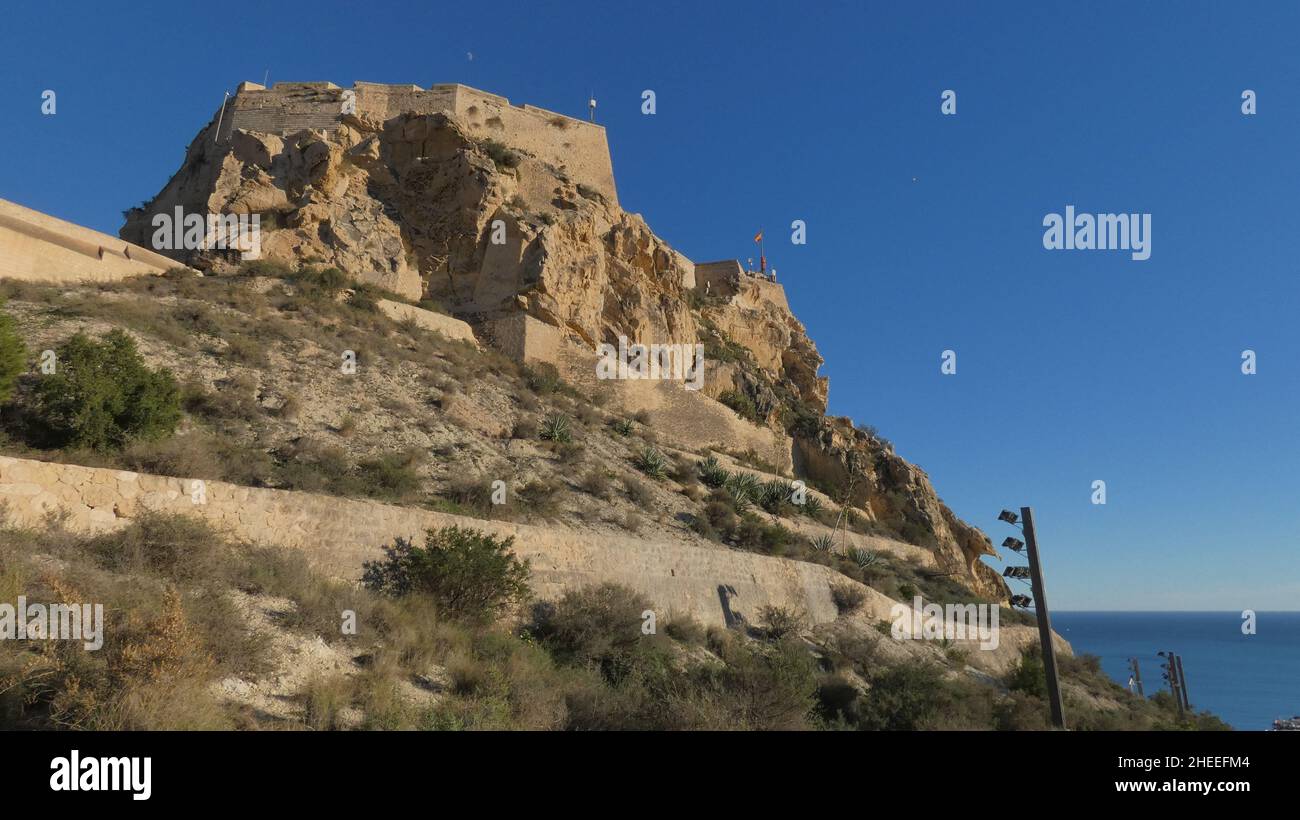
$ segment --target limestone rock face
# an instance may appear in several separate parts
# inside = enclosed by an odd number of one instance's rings
[[[897,455],[890,444],[867,431],[856,429],[848,418],[826,419],[816,437],[796,440],[796,469],[851,499],[873,521],[885,523],[911,541],[933,549],[939,565],[969,585],[976,593],[997,601],[1005,601],[1010,596],[1005,583],[993,569],[979,560],[984,556],[998,557],[988,537],[980,530],[962,521],[940,500],[925,472]]]
[[[444,115],[399,116],[382,124],[350,117],[334,130],[306,130],[285,136],[236,130],[222,142],[213,140],[214,126],[205,129],[190,147],[184,167],[151,203],[130,213],[121,234],[149,247],[155,214],[172,214],[177,206],[187,214],[260,214],[262,257],[296,263],[308,260],[341,268],[359,279],[415,300],[425,294],[424,280],[438,267],[456,269],[472,266],[478,253],[479,237],[503,195],[491,159]],[[211,268],[233,260],[228,253],[211,249],[169,252],[196,267]]]
[[[754,283],[727,299],[710,298],[702,311],[695,301],[695,265],[652,231],[640,215],[626,212],[593,188],[571,179],[568,171],[512,144],[508,130],[483,140],[455,112],[401,113],[383,120],[349,114],[329,130],[305,129],[283,135],[235,129],[218,139],[214,121],[190,145],[184,165],[153,201],[129,213],[121,236],[149,246],[154,216],[182,208],[186,214],[260,214],[262,257],[294,265],[306,262],[340,268],[357,279],[413,300],[430,298],[471,323],[522,312],[558,329],[565,339],[595,352],[600,343],[693,344],[703,341],[701,325],[706,322],[752,356],[744,372],[705,379],[714,398],[724,389],[742,389],[758,398],[764,420],[781,425],[780,403],[793,400],[820,414],[826,408],[827,380],[816,375],[822,361],[805,330],[784,304],[763,297]],[[238,262],[238,253],[222,251],[170,251],[175,257],[201,269],[219,269]]]

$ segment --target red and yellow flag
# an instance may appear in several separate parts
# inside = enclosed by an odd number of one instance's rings
[[[763,234],[761,230],[755,235],[753,242],[757,243],[761,243],[763,239]]]

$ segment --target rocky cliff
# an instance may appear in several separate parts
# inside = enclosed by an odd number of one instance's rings
[[[521,312],[558,329],[564,339],[593,351],[601,342],[705,343],[707,393],[753,421],[789,432],[794,439],[796,472],[849,499],[864,519],[934,551],[944,565],[982,595],[1005,600],[1006,586],[978,558],[994,553],[982,532],[962,522],[939,500],[925,473],[896,455],[892,448],[844,420],[825,419],[828,382],[816,374],[823,361],[804,329],[769,283],[741,275],[730,289],[697,288],[694,264],[654,233],[639,215],[629,213],[563,165],[526,149],[503,127],[486,136],[472,106],[468,111],[401,112],[388,116],[349,112],[327,127],[275,133],[239,128],[222,131],[216,116],[189,145],[183,165],[155,199],[128,213],[121,237],[149,247],[157,213],[260,214],[262,256],[275,260],[330,266],[412,301],[429,300],[475,325]],[[171,253],[193,267],[219,272],[239,262],[229,251],[196,250]],[[554,117],[551,128],[571,127]]]

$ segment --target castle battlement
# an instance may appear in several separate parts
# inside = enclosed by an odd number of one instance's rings
[[[505,97],[460,84],[437,84],[426,89],[412,84],[385,84],[357,81],[349,90],[329,82],[277,82],[269,88],[253,82],[241,82],[222,115],[219,139],[224,140],[235,130],[285,135],[308,129],[334,131],[344,123],[344,105],[350,101],[358,117],[382,122],[407,113],[422,115],[445,113],[454,116],[475,138],[496,140],[548,162],[575,181],[596,190],[614,205],[618,200],[606,134],[603,126],[531,105],[514,105]]]
[[[695,291],[710,296],[731,299],[739,299],[753,303],[764,300],[790,313],[788,303],[783,286],[759,273],[745,270],[739,260],[732,259],[713,262],[695,263]]]

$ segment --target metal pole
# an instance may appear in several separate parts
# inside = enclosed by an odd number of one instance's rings
[[[1142,682],[1138,658],[1134,657],[1130,659],[1139,696],[1145,697]]]
[[[1180,655],[1175,655],[1175,660],[1178,675],[1179,687],[1181,693],[1183,706],[1189,711],[1191,710],[1190,702],[1188,697],[1187,686],[1183,668],[1182,660]]]
[[[1166,652],[1167,661],[1165,667],[1167,672],[1166,676],[1169,682],[1170,689],[1177,706],[1180,722],[1185,718],[1185,709],[1178,674],[1178,669],[1175,659],[1175,655],[1171,650]]]
[[[1039,560],[1032,507],[1021,507],[1021,514],[1024,525],[1024,531],[1034,593],[1034,604],[1037,617],[1049,699],[1053,724],[1058,728],[1065,728],[1063,709],[1049,614],[1041,565]]]

